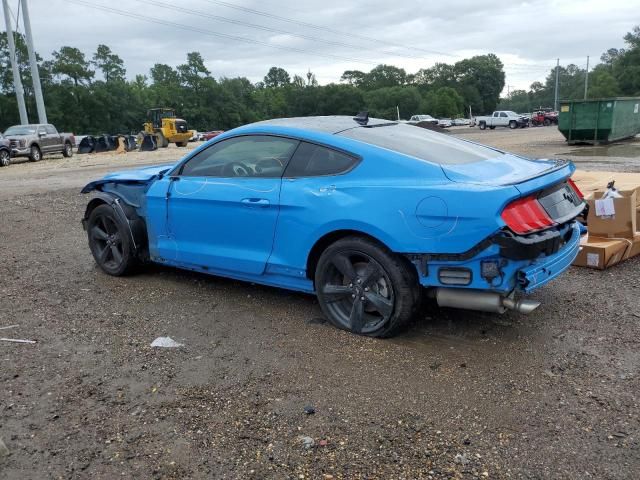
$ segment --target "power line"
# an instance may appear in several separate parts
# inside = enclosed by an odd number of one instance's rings
[[[376,65],[376,62],[356,58],[323,53],[306,49],[276,45],[270,43],[243,37],[211,31],[178,23],[138,14],[129,11],[119,10],[109,7],[92,3],[82,0],[66,0],[69,2],[100,10],[122,16],[136,19],[151,23],[164,25],[211,36],[219,37],[247,43],[255,44],[281,50],[313,55],[340,60],[365,64]]]
[[[432,50],[425,49],[418,47],[400,44],[377,38],[359,34],[352,32],[346,32],[329,27],[301,21],[262,11],[238,5],[220,0],[204,0],[209,3],[218,5],[273,19],[313,29],[326,31],[334,34],[341,35],[377,43],[427,53],[451,57],[461,57],[458,55]]]
[[[317,42],[338,46],[372,52],[373,50],[364,46],[332,40],[327,40],[319,37],[296,33],[286,30],[248,22],[222,16],[210,14],[206,12],[187,8],[155,0],[136,0],[140,2],[179,12],[207,18],[214,20],[248,27],[269,32],[283,34]],[[405,54],[384,50],[379,50],[380,53],[407,58],[418,59],[423,59],[419,56]]]

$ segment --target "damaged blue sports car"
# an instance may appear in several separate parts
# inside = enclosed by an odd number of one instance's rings
[[[509,309],[527,313],[539,305],[524,296],[562,273],[578,254],[580,230],[576,220],[586,205],[570,177],[576,167],[564,160],[532,160],[411,125],[370,118],[363,113],[354,118],[341,116],[280,119],[255,123],[226,132],[188,154],[175,164],[114,173],[88,184],[81,192],[95,192],[82,219],[92,253],[101,270],[111,275],[126,275],[138,264],[150,262],[315,294],[324,313],[335,326],[360,334],[378,337],[390,336],[412,317],[424,293],[433,297],[439,305],[501,313]]]

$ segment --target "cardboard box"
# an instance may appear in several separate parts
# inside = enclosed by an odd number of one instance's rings
[[[573,265],[598,269],[603,270],[634,256],[640,255],[640,233],[637,233],[633,239],[617,239],[601,238],[590,235],[583,236],[580,243],[581,248],[576,258],[573,263]]]
[[[612,266],[622,261],[630,247],[630,242],[623,239],[614,239],[600,238],[589,235],[585,235],[581,240],[581,248],[576,258],[573,263],[573,265],[586,267],[603,270]]]
[[[623,197],[612,199],[614,215],[608,216],[598,216],[596,213],[596,203],[604,194],[603,190],[594,192],[586,199],[590,207],[587,224],[588,232],[593,236],[604,238],[620,238],[620,237],[632,239],[637,231],[636,212],[637,193],[635,189],[618,191]]]

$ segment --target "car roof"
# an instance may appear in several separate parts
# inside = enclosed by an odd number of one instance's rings
[[[262,121],[251,124],[253,126],[270,126],[294,128],[332,134],[337,133],[354,128],[364,128],[393,123],[397,123],[392,121],[370,117],[366,125],[361,125],[350,116],[313,116],[309,117],[282,118]]]

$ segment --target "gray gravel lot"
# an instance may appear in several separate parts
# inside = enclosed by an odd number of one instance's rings
[[[141,156],[102,155],[46,160],[38,164],[17,164],[0,171],[0,237],[5,245],[0,251],[0,326],[19,325],[0,332],[0,336],[36,340],[37,344],[0,343],[0,437],[10,454],[0,453],[0,479],[224,478],[229,479],[413,479],[422,478],[631,479],[640,472],[640,281],[640,257],[603,272],[572,267],[565,275],[533,294],[543,305],[530,316],[485,314],[438,308],[426,301],[416,322],[400,336],[386,341],[355,336],[323,324],[319,307],[312,296],[154,266],[128,278],[112,278],[100,272],[92,260],[79,222],[87,197],[77,194],[82,183],[116,167],[173,160],[185,151],[170,149]],[[457,134],[535,156],[550,156],[545,146],[558,135],[555,128],[480,132],[473,128]],[[178,349],[153,349],[148,345],[157,336],[169,336],[186,346]],[[636,157],[613,167],[601,158],[607,170],[635,168]]]

